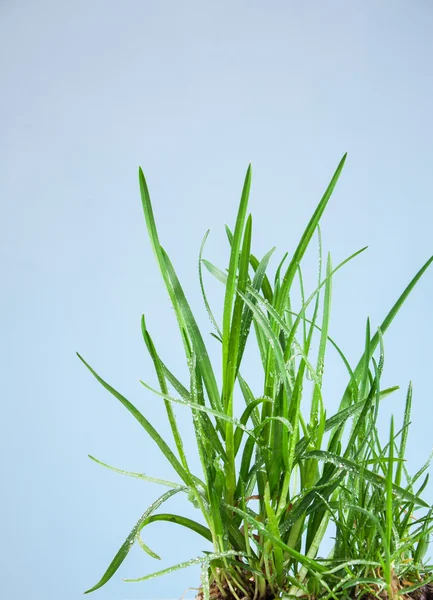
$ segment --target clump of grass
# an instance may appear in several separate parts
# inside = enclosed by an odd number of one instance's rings
[[[214,327],[212,334],[221,350],[222,377],[215,372],[202,335],[171,262],[159,240],[146,180],[140,168],[139,180],[146,224],[152,247],[177,318],[190,380],[181,384],[160,356],[143,315],[142,334],[156,373],[159,391],[141,382],[164,401],[173,438],[172,447],[136,407],[100,377],[84,359],[79,357],[99,382],[128,409],[165,456],[178,476],[178,483],[120,470],[90,458],[113,470],[169,487],[141,516],[98,583],[85,593],[101,588],[113,576],[136,541],[149,556],[159,558],[141,538],[147,524],[163,520],[188,528],[212,543],[213,551],[167,569],[129,581],[141,581],[198,563],[202,565],[199,598],[267,600],[299,596],[328,599],[371,597],[392,598],[428,589],[433,569],[424,559],[433,524],[432,509],[421,497],[428,480],[428,462],[413,476],[406,471],[405,458],[413,390],[409,385],[403,423],[399,431],[391,419],[389,439],[380,441],[377,424],[380,407],[397,388],[381,389],[384,360],[383,337],[398,311],[433,259],[429,259],[404,290],[374,335],[367,319],[364,350],[354,369],[329,334],[332,281],[335,273],[366,248],[360,249],[334,268],[329,253],[323,270],[319,222],[342,171],[344,156],[307,226],[291,259],[284,255],[273,279],[267,274],[274,248],[259,259],[251,252],[252,218],[247,212],[251,180],[251,165],[247,170],[234,231],[226,230],[231,251],[228,268],[222,271],[202,257],[205,238],[199,256],[199,278],[204,302]],[[347,371],[347,385],[336,414],[328,416],[322,390],[325,359],[328,343],[339,353]],[[191,472],[172,404],[184,404],[191,412],[202,469],[201,475]],[[315,232],[319,241],[319,274],[316,289],[306,298],[300,264]],[[203,283],[203,266],[225,286],[222,324],[215,320]],[[184,492],[201,515],[196,521],[180,515],[155,512],[166,500]],[[263,387],[259,390],[251,390],[244,352],[249,339],[258,349],[263,369]],[[326,559],[318,555],[323,538],[332,531],[335,543]],[[297,311],[292,305],[296,282],[303,302]],[[244,402],[243,410],[235,412],[235,398]]]

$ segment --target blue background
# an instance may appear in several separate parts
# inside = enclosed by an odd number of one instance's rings
[[[216,360],[218,346],[206,333],[211,329],[201,302],[197,276],[197,256],[203,233],[212,228],[205,256],[223,268],[228,257],[223,223],[233,224],[247,163],[253,161],[252,209],[254,218],[254,250],[259,256],[275,244],[278,256],[293,250],[344,151],[349,153],[344,172],[322,222],[324,249],[332,251],[334,265],[366,244],[370,248],[335,277],[331,332],[354,365],[362,352],[367,315],[376,329],[403,288],[432,253],[432,107],[433,5],[427,0],[375,2],[337,1],[115,1],[35,2],[3,0],[0,5],[1,119],[1,364],[2,380],[0,597],[10,600],[74,600],[98,580],[141,513],[165,489],[109,472],[88,460],[87,452],[118,467],[162,477],[176,478],[158,450],[125,409],[97,384],[74,354],[78,349],[100,374],[131,399],[164,433],[168,431],[161,401],[140,387],[139,378],[156,383],[141,337],[140,316],[144,311],[159,351],[180,378],[185,375],[178,330],[147,239],[138,190],[137,169],[141,164],[147,176],[162,242],[171,256]],[[432,313],[433,271],[428,271],[385,337],[386,359],[383,385],[399,384],[402,389],[385,403],[380,421],[386,434],[391,411],[400,416],[409,379],[414,383],[414,409],[408,455],[411,470],[422,465],[432,447]],[[144,540],[164,558],[159,564],[135,547],[116,575],[95,597],[117,600],[179,598],[187,586],[199,585],[197,567],[142,584],[124,584],[120,577],[136,577],[195,556],[208,547],[200,538],[173,525],[157,523],[145,530]],[[346,379],[335,354],[330,351],[325,376],[329,413],[338,403]],[[176,407],[189,450],[195,455],[187,411]],[[306,266],[306,281],[315,283],[315,244]],[[194,515],[184,500],[169,502],[166,510]],[[207,276],[206,281],[215,305],[221,304],[221,288]],[[260,379],[251,368],[255,390],[260,391]],[[431,484],[424,497],[433,502]]]

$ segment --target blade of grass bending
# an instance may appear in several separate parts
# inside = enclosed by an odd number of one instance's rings
[[[168,513],[159,513],[151,516],[146,520],[145,525],[158,521],[164,521],[174,523],[189,529],[200,535],[210,542],[214,541],[213,540],[211,531],[206,527],[199,523],[193,520],[186,517],[174,514]]]
[[[161,560],[161,557],[153,551],[151,549],[142,539],[141,536],[141,531],[139,531],[136,540],[143,551],[154,559]]]
[[[428,260],[413,278],[398,299],[389,312],[380,326],[381,335],[384,335],[387,330],[407,298],[421,277],[431,264],[433,261],[433,256],[428,259]],[[371,340],[370,349],[371,353],[374,352],[379,342],[379,334],[377,331]],[[346,389],[340,404],[340,409],[345,407],[350,400],[350,390]],[[364,359],[364,355],[362,355],[357,366],[354,371],[356,377],[359,377]]]
[[[354,474],[359,474],[361,471],[357,463],[343,457],[327,451],[316,450],[304,453],[304,458],[316,458],[319,460],[324,460],[336,465],[342,469]],[[393,483],[393,493],[398,497],[423,507],[429,508],[428,504],[408,491]],[[386,490],[386,482],[385,478],[367,469],[362,469],[362,474],[365,479],[384,490]]]
[[[151,358],[153,362],[160,387],[162,393],[168,394],[168,390],[162,364],[150,334],[147,328],[144,315],[142,315],[141,326],[143,338]],[[177,450],[183,466],[188,472],[189,470],[187,460],[184,450],[182,439],[179,433],[175,416],[172,405],[166,400],[165,406],[169,422]]]
[[[162,452],[167,459],[184,482],[188,485],[192,485],[192,481],[190,475],[185,469],[159,434],[146,418],[142,414],[137,408],[115,389],[103,380],[83,358],[77,353],[77,355],[84,364],[101,385],[120,401],[135,418],[159,447]]]
[[[308,224],[294,253],[289,265],[284,276],[280,291],[275,306],[277,312],[281,313],[286,299],[289,294],[291,286],[299,264],[305,252],[329,200],[340,176],[348,153],[345,153],[338,166],[322,198]]]
[[[88,590],[83,593],[87,594],[93,592],[101,587],[110,580],[123,562],[135,542],[140,531],[147,518],[165,501],[178,492],[189,490],[185,487],[180,489],[170,490],[157,499],[143,514],[138,521],[113,559],[108,568],[98,583]]]
[[[128,582],[139,582],[158,577],[196,564],[208,563],[209,562],[221,558],[225,556],[229,556],[238,555],[239,553],[235,551],[228,551],[223,553],[211,553],[206,556],[201,556],[191,560],[183,562],[173,566],[151,574],[138,578],[134,579],[128,578],[123,578],[123,581]]]
[[[210,230],[208,230],[204,237],[200,248],[198,265],[199,281],[203,299],[208,316],[214,327],[219,337],[222,339],[222,333],[215,319],[209,303],[207,297],[205,290],[203,281],[202,268],[202,256],[203,252]]]
[[[132,472],[125,470],[116,468],[105,463],[97,459],[89,454],[88,456],[92,461],[117,473],[136,478],[142,479],[146,481],[151,483],[155,483],[166,486],[171,488],[180,489],[185,487],[180,484],[157,478],[152,477],[141,473]]]

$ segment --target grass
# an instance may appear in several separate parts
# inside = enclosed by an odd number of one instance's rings
[[[146,225],[152,247],[176,315],[189,372],[189,381],[181,383],[161,359],[143,315],[141,332],[154,367],[159,389],[141,383],[164,401],[172,436],[171,446],[133,404],[101,378],[83,358],[78,355],[93,375],[137,420],[175,470],[177,483],[119,470],[91,457],[94,461],[117,472],[157,483],[169,488],[143,513],[97,584],[85,593],[101,588],[115,574],[135,542],[152,558],[160,558],[142,540],[143,529],[154,521],[167,521],[188,528],[212,543],[213,551],[166,569],[130,581],[142,581],[195,564],[202,564],[200,599],[217,598],[263,600],[303,596],[326,599],[359,598],[366,594],[395,599],[431,581],[433,568],[424,560],[433,524],[432,509],[422,496],[428,480],[428,461],[414,476],[408,473],[405,462],[413,389],[408,389],[403,423],[399,429],[391,419],[388,440],[381,441],[376,424],[383,401],[398,388],[381,389],[384,360],[383,337],[395,316],[433,259],[429,259],[406,287],[374,335],[367,319],[364,349],[354,369],[329,334],[332,283],[335,273],[366,248],[361,249],[334,268],[329,253],[324,270],[319,222],[347,160],[344,155],[289,261],[284,255],[272,280],[267,271],[274,249],[259,259],[252,253],[252,216],[247,214],[252,166],[247,169],[234,230],[226,230],[231,253],[228,268],[223,271],[202,257],[206,235],[199,256],[199,280],[204,302],[214,328],[212,341],[221,348],[221,377],[212,364],[201,332],[168,255],[160,243],[145,177],[139,169],[139,181]],[[329,344],[337,351],[347,371],[347,384],[337,412],[328,417],[322,388],[326,351]],[[190,409],[203,473],[197,475],[191,471],[175,416],[174,403]],[[303,256],[316,233],[319,241],[319,274],[316,289],[306,298],[301,267]],[[217,324],[204,288],[203,267],[225,287],[222,323]],[[166,500],[179,493],[185,493],[199,513],[197,520],[157,511]],[[248,366],[243,359],[247,343],[256,346],[263,369],[263,388],[254,392],[248,383]],[[333,547],[326,559],[318,556],[323,538],[333,534]],[[295,282],[302,301],[300,309],[294,311]],[[242,411],[235,411],[235,398],[245,403]]]

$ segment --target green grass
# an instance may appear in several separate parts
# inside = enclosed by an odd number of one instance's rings
[[[428,462],[414,475],[408,474],[405,459],[412,400],[412,386],[408,390],[403,424],[399,429],[392,418],[387,442],[380,440],[377,423],[380,409],[397,387],[382,389],[381,380],[384,363],[383,336],[406,299],[433,259],[429,259],[408,285],[373,335],[367,319],[364,346],[358,363],[352,368],[341,349],[329,336],[333,276],[365,247],[334,268],[329,253],[324,270],[319,222],[341,174],[346,159],[344,155],[289,261],[286,253],[271,279],[268,270],[274,248],[261,259],[252,254],[252,218],[247,211],[252,171],[248,166],[234,230],[226,229],[230,250],[229,268],[222,270],[203,258],[206,235],[199,254],[199,281],[204,303],[214,328],[210,341],[222,350],[217,372],[210,359],[202,333],[188,303],[173,266],[159,239],[147,185],[141,168],[139,178],[144,214],[151,245],[176,315],[190,381],[181,383],[160,357],[143,315],[142,335],[153,364],[159,389],[143,384],[164,401],[172,436],[170,445],[137,407],[103,380],[79,354],[80,358],[97,380],[134,416],[174,469],[177,479],[176,483],[114,468],[92,457],[94,461],[117,472],[158,483],[169,488],[141,516],[98,583],[85,593],[95,591],[110,580],[136,542],[150,557],[159,558],[142,540],[146,525],[155,521],[167,521],[188,528],[212,544],[213,551],[167,569],[128,581],[141,581],[195,564],[202,564],[202,597],[207,600],[218,592],[224,598],[259,600],[302,596],[339,599],[383,592],[393,599],[429,581],[433,568],[424,560],[433,524],[432,510],[421,496],[428,480]],[[328,416],[322,390],[326,352],[329,344],[337,351],[347,371],[346,387],[336,414]],[[174,404],[182,404],[191,412],[202,473],[191,472],[174,411]],[[316,288],[307,298],[300,265],[315,233],[319,243],[319,272]],[[224,286],[223,322],[218,325],[205,292],[203,267]],[[185,493],[199,513],[195,521],[180,515],[156,512],[165,501],[179,493]],[[263,388],[253,391],[248,383],[250,369],[243,356],[247,343],[256,347],[263,369]],[[334,541],[331,553],[323,559],[318,555],[322,540],[332,533]],[[295,297],[301,297],[301,308],[294,310]],[[241,400],[245,407],[236,411]]]

